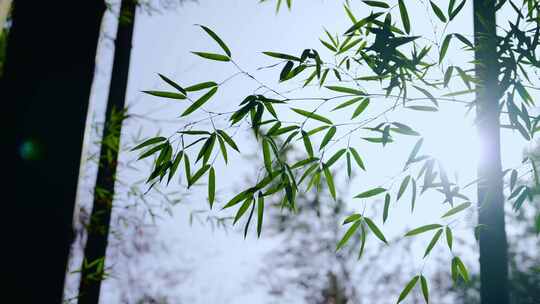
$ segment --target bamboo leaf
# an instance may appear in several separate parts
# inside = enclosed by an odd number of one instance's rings
[[[405,299],[410,292],[415,286],[419,278],[419,276],[415,276],[410,280],[400,294],[398,299],[397,303],[399,303]]]
[[[424,299],[426,303],[427,304],[429,304],[429,291],[428,284],[426,278],[422,275],[421,274],[420,279],[422,292]]]
[[[441,63],[445,56],[447,52],[451,39],[453,34],[448,34],[443,41],[440,51],[439,56],[439,64]]]
[[[408,176],[403,179],[403,180],[398,191],[397,197],[396,200],[399,200],[401,196],[402,196],[406,189],[408,185],[411,178],[411,176]]]
[[[430,225],[425,225],[412,230],[406,233],[405,236],[411,236],[419,234],[432,230],[437,229],[442,227],[442,225],[438,224],[428,224]]]
[[[206,59],[217,61],[221,61],[226,62],[230,61],[230,58],[224,55],[212,53],[202,52],[191,52],[194,54]]]
[[[260,237],[262,230],[263,219],[264,209],[264,197],[262,193],[260,191],[258,195],[257,206],[257,234],[258,238]]]
[[[403,0],[398,0],[399,9],[401,17],[402,22],[406,33],[409,34],[410,32],[410,22],[406,6],[405,5]]]
[[[339,86],[325,86],[325,88],[326,88],[333,91],[355,95],[367,95],[363,91],[351,88]]]
[[[134,151],[150,145],[151,145],[167,140],[165,137],[155,137],[147,140],[131,149],[131,151]]]
[[[210,209],[212,209],[215,198],[215,171],[213,167],[211,167],[209,172],[208,189],[208,198],[210,206]]]
[[[355,196],[354,198],[367,198],[372,197],[385,192],[387,191],[386,189],[381,187],[376,187],[378,188],[374,188],[361,193]]]
[[[199,108],[207,102],[217,91],[217,87],[214,87],[208,92],[202,96],[197,100],[181,114],[182,117],[186,116],[190,114]]]
[[[431,251],[436,244],[440,237],[443,231],[443,229],[439,229],[435,234],[428,245],[425,252],[424,257],[425,258]]]
[[[447,212],[440,218],[443,218],[448,217],[460,212],[468,208],[473,204],[470,202],[465,202],[451,209]]]
[[[340,250],[341,248],[345,246],[345,245],[351,237],[356,231],[360,225],[361,223],[361,221],[355,221],[353,225],[352,224],[338,243],[336,247],[336,251]]]
[[[333,199],[336,200],[336,193],[335,186],[334,184],[332,175],[329,169],[329,166],[325,165],[324,167],[323,165],[323,170],[328,187],[330,192]]]
[[[450,227],[447,226],[445,229],[446,238],[447,244],[450,250],[452,250],[453,240],[453,235],[451,230]]]
[[[446,17],[442,11],[436,4],[431,1],[430,0],[430,4],[435,14],[439,19],[441,21],[444,23],[448,22],[447,21]]]
[[[291,108],[293,111],[305,117],[317,120],[331,125],[332,123],[333,125],[332,121],[327,118],[315,113],[306,111],[301,109],[295,108]]]
[[[142,91],[142,92],[153,96],[165,98],[174,99],[180,99],[178,100],[186,99],[186,96],[182,94],[173,92],[159,91]]]
[[[202,25],[199,25],[204,31],[216,41],[229,57],[231,57],[231,52],[230,50],[220,37],[217,34],[207,27]]]
[[[386,244],[389,244],[381,231],[372,220],[366,217],[364,217],[364,219],[366,223],[369,228],[375,235],[378,238],[383,242]]]
[[[324,137],[319,148],[319,150],[320,150],[326,146],[334,136],[336,132],[336,127],[334,126],[332,126],[327,132]]]

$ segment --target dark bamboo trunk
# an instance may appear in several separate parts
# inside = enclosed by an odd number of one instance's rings
[[[101,261],[101,265],[104,265],[108,239],[112,208],[115,191],[115,183],[121,131],[129,71],[131,50],[136,11],[136,0],[121,0],[121,10],[115,45],[114,59],[102,139],[98,170],[92,211],[88,228],[88,237],[85,249],[79,291],[79,304],[97,304],[99,300],[102,278],[102,269],[99,264],[91,264],[96,261]]]
[[[484,226],[480,230],[479,242],[480,251],[481,304],[509,304],[507,241],[505,231],[503,181],[500,146],[499,105],[500,93],[498,89],[498,81],[499,69],[496,48],[497,44],[496,37],[495,0],[474,0],[475,57],[477,61],[476,73],[480,82],[477,94],[477,126],[480,144],[480,154],[478,171],[479,185],[478,183],[479,224]]]
[[[93,0],[79,1],[67,0],[45,1],[20,1],[14,1],[13,20],[8,39],[5,68],[0,84],[0,99],[2,106],[2,149],[7,155],[2,164],[3,176],[6,180],[2,188],[3,215],[2,220],[2,253],[7,254],[2,263],[4,282],[2,300],[16,303],[61,303],[69,251],[74,235],[72,225],[84,131],[88,104],[94,73],[96,52],[102,17],[105,10],[104,1]]]

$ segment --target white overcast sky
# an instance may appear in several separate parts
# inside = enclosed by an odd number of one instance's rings
[[[193,51],[220,51],[214,42],[194,24],[202,24],[214,29],[229,46],[236,61],[246,70],[254,73],[263,83],[280,88],[276,81],[279,71],[257,72],[256,68],[276,62],[260,53],[269,50],[299,55],[304,48],[324,49],[318,41],[323,32],[323,26],[333,33],[341,33],[349,27],[350,23],[343,10],[342,1],[323,0],[295,0],[291,13],[284,9],[276,16],[273,2],[259,5],[257,0],[200,0],[195,3],[187,3],[172,11],[149,15],[139,12],[136,23],[127,100],[131,113],[144,115],[150,113],[155,118],[166,120],[178,120],[178,123],[161,123],[159,128],[163,134],[169,134],[186,122],[176,119],[186,105],[180,102],[162,100],[142,94],[141,90],[167,88],[158,81],[157,73],[163,73],[183,85],[210,80],[220,82],[237,71],[231,64],[205,61],[188,52]],[[174,207],[174,216],[161,221],[159,238],[170,243],[171,255],[180,254],[184,259],[158,262],[168,264],[189,262],[194,269],[189,278],[172,293],[181,294],[195,304],[212,303],[264,303],[264,292],[259,285],[250,283],[257,274],[263,254],[276,245],[274,241],[265,238],[258,240],[251,234],[246,241],[236,232],[213,231],[206,225],[188,225],[189,209],[207,209],[204,187],[188,197],[190,207],[181,205]],[[460,181],[466,182],[475,178],[475,132],[470,118],[465,119],[462,107],[442,105],[443,111],[433,114],[400,111],[388,115],[388,119],[406,122],[422,133],[426,140],[425,149],[443,160],[447,166],[459,171]],[[346,199],[359,192],[384,183],[400,171],[416,139],[402,137],[395,143],[383,149],[357,141],[356,146],[360,148],[369,170],[348,184],[341,178],[337,182],[344,192],[339,194]],[[398,206],[395,212],[398,216],[385,225],[384,231],[390,235],[402,233],[408,227],[428,223],[441,214],[440,196],[428,194],[418,201],[419,211],[412,218],[407,211],[408,206]],[[246,176],[255,170],[244,158],[234,157],[228,167],[217,166],[218,198],[222,204],[235,190],[245,187]],[[210,105],[220,110],[232,109],[258,86],[246,78],[236,78],[222,87]],[[93,117],[100,115],[105,101],[112,48],[110,42],[101,44],[97,76],[93,94]],[[506,167],[514,166],[519,163],[524,143],[503,132],[503,160]],[[419,6],[410,10],[413,35],[433,36],[432,25],[425,18],[425,11]],[[472,31],[471,8],[468,4],[447,31],[470,35]],[[119,273],[117,277],[105,282],[102,304],[117,302],[115,288],[123,276]],[[156,124],[145,124],[138,120],[126,124],[123,134],[132,134],[142,129],[145,134],[152,135],[157,131]],[[359,17],[368,14],[367,7],[359,1],[351,1],[352,10]],[[459,57],[458,48],[451,48],[448,55],[453,64],[459,64],[471,58]],[[256,153],[253,142],[238,138],[242,151]],[[329,91],[316,90],[297,94],[301,96],[329,95]],[[114,23],[109,20],[103,30],[110,35],[114,33]],[[348,199],[350,208],[361,210],[363,203]],[[131,159],[137,156],[125,153],[122,159]],[[447,1],[434,1],[445,8]]]

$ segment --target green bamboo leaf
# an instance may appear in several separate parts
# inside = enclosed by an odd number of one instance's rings
[[[205,164],[197,171],[193,175],[188,182],[188,187],[195,184],[206,172],[211,167],[209,164]]]
[[[438,110],[438,108],[429,106],[407,106],[406,109],[409,109],[419,111],[433,112],[437,112]]]
[[[224,55],[212,53],[202,52],[191,52],[194,54],[206,59],[210,59],[210,60],[227,62],[230,61],[230,58]]]
[[[361,223],[361,221],[357,221],[352,225],[351,225],[342,238],[338,243],[336,247],[336,251],[340,250],[348,241],[351,237],[356,231],[357,230]]]
[[[342,93],[344,93],[356,95],[366,95],[366,93],[360,90],[355,89],[346,87],[338,86],[326,86],[324,87],[330,90]]]
[[[314,154],[311,142],[308,134],[304,131],[301,131],[302,135],[304,146],[308,155],[313,158]]]
[[[458,33],[453,33],[454,37],[455,37],[459,40],[466,45],[471,48],[474,48],[473,44],[465,37],[462,35]]]
[[[329,166],[325,165],[324,167],[323,165],[323,170],[328,187],[330,192],[333,199],[336,200],[336,193],[335,186],[334,184],[332,175],[329,169]]]
[[[190,114],[199,108],[207,102],[217,91],[217,87],[214,87],[208,92],[202,96],[197,100],[181,114],[182,117],[186,116]]]
[[[313,119],[329,124],[333,124],[332,121],[327,118],[315,113],[311,112],[296,108],[291,108],[293,111],[305,117]]]
[[[288,60],[297,61],[301,62],[301,59],[297,57],[290,55],[281,53],[273,52],[264,52],[262,53],[268,56],[280,59]]]
[[[319,150],[320,150],[326,146],[334,136],[336,132],[336,127],[334,126],[332,126],[327,132],[324,137],[319,148]]]
[[[351,162],[351,158],[350,153],[348,150],[346,154],[347,170],[347,174],[349,178],[351,177],[352,169]]]
[[[364,217],[364,219],[367,225],[370,229],[375,235],[378,238],[383,242],[386,244],[388,244],[388,243],[383,234],[381,231],[372,220],[366,217]]]
[[[240,203],[241,201],[245,199],[249,196],[253,194],[251,191],[247,190],[238,194],[231,199],[222,209],[226,209],[236,205]]]
[[[470,281],[469,280],[469,276],[468,271],[466,267],[463,263],[459,257],[454,257],[457,268],[461,276],[464,280],[466,282]]]
[[[343,225],[358,221],[359,220],[363,217],[362,216],[361,214],[353,214],[349,216],[343,221]]]
[[[239,152],[240,152],[239,149],[236,144],[233,140],[225,131],[221,130],[217,130],[217,131],[220,136],[230,147]]]
[[[426,278],[422,275],[421,274],[420,278],[422,293],[425,300],[426,304],[429,304],[429,291],[428,284]]]
[[[451,79],[453,71],[453,66],[449,66],[446,71],[444,75],[444,87],[448,87],[449,82]]]
[[[419,278],[419,276],[415,276],[410,280],[400,294],[398,299],[397,303],[399,303],[405,299],[410,292],[415,286]]]
[[[439,64],[441,63],[445,56],[447,52],[453,34],[448,34],[443,41],[440,51],[439,56]]]
[[[263,156],[265,167],[268,173],[271,174],[272,170],[272,161],[270,151],[270,145],[267,139],[265,138],[264,137],[262,142],[263,148]]]
[[[384,208],[383,213],[383,224],[385,223],[388,217],[390,202],[391,199],[390,194],[387,193],[385,196]]]
[[[178,84],[167,77],[163,75],[158,73],[158,76],[164,81],[179,91],[183,94],[186,95],[186,90],[179,85]]]
[[[150,145],[151,145],[167,140],[167,138],[163,137],[155,137],[147,140],[131,149],[131,151],[134,151]]]
[[[176,172],[183,156],[183,151],[180,151],[176,156],[169,170],[169,174],[167,183],[169,183]]]
[[[361,234],[360,238],[361,243],[359,252],[358,256],[358,260],[360,260],[363,254],[365,246],[366,240],[366,230],[362,224],[361,227]]]
[[[353,113],[351,119],[353,119],[359,115],[366,109],[370,102],[371,101],[367,98],[365,98],[357,107]]]
[[[445,23],[447,22],[447,21],[446,17],[442,11],[436,4],[431,1],[430,0],[430,4],[435,14],[439,19],[441,21]]]
[[[321,39],[319,39],[322,44],[327,48],[333,52],[337,52],[337,49],[333,46],[327,42]]]
[[[216,87],[218,84],[214,82],[201,82],[203,83],[196,84],[185,88],[185,91],[190,92],[194,91],[198,91],[214,87]]]
[[[217,137],[219,144],[220,150],[223,158],[226,164],[228,163],[228,155],[224,140],[219,136]]]
[[[351,152],[355,161],[360,168],[365,171],[366,170],[362,159],[355,148],[351,147],[349,149]]]
[[[333,111],[347,107],[354,104],[359,101],[365,98],[363,97],[356,97],[352,99],[344,102],[332,109],[331,111]]]
[[[368,198],[383,193],[387,191],[386,189],[381,187],[377,187],[361,193],[355,196],[354,198]]]
[[[442,227],[442,225],[438,224],[428,224],[430,225],[425,225],[412,230],[406,233],[405,236],[411,236],[419,234],[432,230],[437,229]]]
[[[406,189],[408,185],[411,178],[411,176],[406,176],[403,180],[398,191],[398,192],[397,196],[396,201],[400,199],[401,195],[402,196]]]
[[[181,99],[186,99],[186,96],[182,94],[173,92],[159,91],[142,91],[142,92],[153,96],[165,98],[176,99],[183,100]]]
[[[257,206],[257,235],[259,239],[262,231],[263,218],[264,210],[264,197],[262,193],[260,191],[258,195]]]
[[[407,34],[411,33],[410,32],[410,22],[407,10],[403,0],[398,0],[398,2],[401,18],[404,28]]]
[[[326,166],[331,167],[336,161],[340,159],[347,150],[347,149],[344,148],[339,150],[326,162]]]
[[[250,197],[248,197],[240,207],[237,212],[235,216],[233,221],[233,225],[243,216],[248,209],[252,203],[252,198]]]
[[[231,57],[231,53],[230,50],[220,37],[217,34],[207,27],[202,25],[197,25],[199,26],[210,36],[216,41],[229,57]]]
[[[374,1],[365,0],[361,1],[363,2],[367,5],[373,7],[383,8],[387,8],[391,7],[386,3],[381,1]]]
[[[463,0],[458,6],[456,9],[451,11],[449,15],[450,21],[454,19],[462,8],[463,8],[466,2],[466,0]]]
[[[450,250],[452,250],[453,240],[453,235],[451,230],[450,227],[447,226],[445,229],[446,238],[447,244]]]
[[[425,251],[424,258],[428,255],[429,255],[430,252],[436,244],[440,237],[443,231],[443,229],[439,229],[435,234],[428,245]]]
[[[442,216],[440,217],[443,218],[448,217],[460,212],[468,208],[473,204],[470,202],[465,202],[451,209]]]
[[[215,171],[213,167],[211,167],[210,170],[209,174],[208,187],[208,198],[210,206],[210,209],[212,209],[215,198]]]
[[[163,143],[161,144],[156,146],[146,151],[139,156],[138,160],[140,160],[150,156],[158,152],[160,152],[168,146],[168,144],[167,143]]]

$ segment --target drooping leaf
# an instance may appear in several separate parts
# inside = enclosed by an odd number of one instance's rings
[[[208,187],[208,198],[210,206],[211,210],[212,209],[215,198],[215,171],[213,167],[211,167],[210,170],[209,174]]]
[[[407,9],[403,0],[398,0],[399,9],[401,17],[401,20],[406,33],[409,34],[410,32],[410,22],[408,14]]]
[[[383,224],[385,223],[388,217],[390,202],[391,199],[390,194],[387,193],[385,196],[384,206],[383,213]]]
[[[451,230],[450,227],[447,226],[445,229],[445,232],[447,244],[450,250],[452,250],[453,240],[453,235]]]
[[[439,64],[442,62],[447,52],[453,34],[448,34],[444,39],[440,49],[439,56]]]
[[[220,37],[217,34],[207,27],[202,25],[199,25],[203,30],[217,42],[227,55],[227,56],[231,57],[231,52],[230,50]]]
[[[366,170],[362,159],[355,148],[351,147],[349,149],[355,160],[355,161],[360,168],[365,171]]]
[[[367,225],[371,231],[375,234],[376,237],[386,244],[388,244],[388,243],[385,237],[382,232],[372,220],[366,217],[364,217],[364,220]]]
[[[164,81],[179,91],[183,94],[186,95],[186,90],[183,88],[178,84],[167,77],[163,75],[158,73],[158,76]]]
[[[426,279],[422,274],[420,277],[421,288],[424,299],[426,303],[427,304],[429,304],[429,291],[428,284]]]
[[[264,209],[264,197],[262,193],[260,191],[258,195],[257,206],[257,236],[260,237],[262,230],[263,219]]]
[[[387,8],[391,7],[386,3],[381,1],[376,1],[362,0],[362,2],[363,2],[369,6],[374,7],[383,8]]]
[[[301,62],[301,59],[297,57],[290,55],[281,53],[273,52],[264,52],[262,53],[268,56],[280,59],[288,60],[297,61]]]
[[[328,188],[333,199],[336,200],[336,192],[333,180],[333,178],[328,166],[324,165],[326,166],[323,166],[323,170],[325,177],[326,183],[327,181]]]

